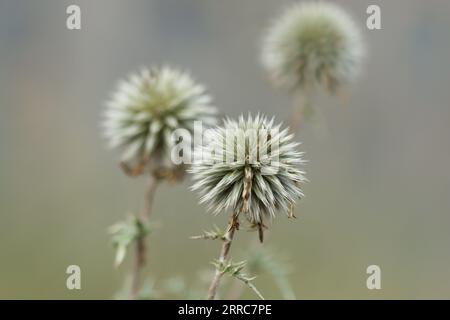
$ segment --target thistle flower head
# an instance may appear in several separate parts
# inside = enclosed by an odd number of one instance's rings
[[[292,207],[296,200],[302,197],[301,183],[305,181],[304,173],[300,168],[304,161],[302,157],[303,153],[296,150],[299,144],[292,141],[293,136],[288,133],[288,128],[281,130],[281,124],[274,126],[274,120],[269,120],[263,116],[252,117],[250,114],[246,119],[242,115],[237,122],[227,118],[222,125],[210,130],[206,143],[195,150],[195,160],[191,169],[194,184],[191,188],[200,194],[200,202],[207,205],[209,210],[216,214],[229,209],[235,214],[243,213],[251,223],[260,227],[264,226],[263,221],[274,217],[278,211],[282,211],[293,217]]]
[[[112,148],[118,147],[123,150],[122,161],[126,164],[151,166],[153,170],[162,167],[175,167],[170,160],[170,151],[175,143],[172,138],[173,131],[178,128],[183,128],[193,132],[194,121],[201,121],[207,125],[214,125],[216,109],[211,105],[212,98],[205,93],[205,89],[202,85],[198,84],[186,73],[167,67],[144,69],[136,74],[131,75],[128,80],[121,82],[109,101],[104,116],[104,132]]]
[[[322,85],[330,92],[334,92],[341,84],[352,80],[358,71],[363,53],[363,46],[360,33],[356,25],[348,14],[334,4],[323,2],[309,2],[292,5],[284,13],[272,26],[265,37],[263,45],[262,61],[264,66],[278,85],[290,88],[303,90],[316,84]]]

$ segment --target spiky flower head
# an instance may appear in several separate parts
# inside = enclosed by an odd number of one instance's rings
[[[211,104],[212,98],[205,92],[205,88],[193,80],[188,74],[169,67],[159,67],[161,68],[143,69],[138,73],[131,75],[128,80],[120,82],[118,87],[107,104],[104,123],[105,134],[111,147],[117,147],[122,149],[122,163],[129,166],[144,168],[149,168],[150,170],[169,169],[176,167],[170,159],[170,152],[175,143],[184,143],[173,140],[172,134],[175,129],[183,128],[193,133],[194,121],[202,121],[203,125],[214,125],[216,109]],[[185,148],[191,148],[190,144]]]
[[[304,162],[302,158],[303,153],[297,150],[299,143],[292,141],[293,135],[288,133],[288,128],[281,130],[281,124],[275,125],[273,119],[269,120],[264,116],[249,117],[241,116],[238,121],[228,119],[224,120],[223,126],[216,127],[209,132],[206,143],[195,150],[195,160],[190,170],[195,184],[191,188],[200,194],[200,203],[205,203],[210,211],[216,214],[225,211],[229,211],[236,215],[243,213],[254,226],[264,226],[263,221],[274,218],[278,211],[285,212],[288,216],[293,217],[293,204],[303,196],[301,185],[305,180],[304,173],[300,168]]]
[[[357,75],[364,49],[359,29],[348,14],[339,7],[333,4],[325,2],[308,2],[295,4],[289,7],[271,27],[265,37],[263,45],[262,58],[263,64],[273,79],[278,85],[292,89],[304,90],[317,84],[324,86],[327,91],[333,92],[343,83],[351,81]]]

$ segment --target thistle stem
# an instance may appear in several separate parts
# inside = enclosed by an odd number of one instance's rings
[[[227,230],[225,234],[225,239],[222,245],[221,254],[220,252],[219,261],[221,263],[225,263],[228,259],[229,254],[235,231],[238,229],[238,220],[237,222],[238,215],[233,215],[230,220]],[[216,269],[215,274],[213,278],[208,291],[208,295],[207,300],[214,300],[216,296],[219,285],[223,274],[220,270]]]
[[[311,116],[311,109],[312,87],[308,86],[301,91],[295,91],[293,94],[293,103],[292,112],[289,125],[293,133],[296,133],[299,129],[301,124],[306,117]]]
[[[146,238],[145,235],[141,235],[136,241],[135,250],[135,258],[133,270],[131,277],[131,282],[130,299],[135,300],[138,296],[140,288],[140,279],[143,267],[145,266],[146,260],[146,246],[145,242]],[[152,173],[148,179],[146,188],[143,208],[138,218],[142,224],[147,225],[151,214],[151,210],[153,202],[155,192],[157,185],[158,180]]]
[[[293,133],[297,132],[304,117],[304,114],[306,103],[304,96],[298,95],[297,96],[294,100],[294,104],[293,105],[291,118],[289,127],[290,127]]]

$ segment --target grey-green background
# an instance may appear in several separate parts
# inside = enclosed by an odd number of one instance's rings
[[[127,178],[117,167],[118,154],[107,149],[99,128],[103,103],[119,79],[143,65],[167,63],[189,69],[197,80],[207,85],[222,113],[232,116],[249,111],[275,115],[280,122],[288,119],[292,100],[284,93],[273,89],[259,63],[260,39],[268,23],[290,1],[260,0],[112,1],[0,0],[0,298],[106,298],[111,298],[122,285],[129,261],[117,271],[112,267],[113,255],[106,229],[129,212],[136,212],[142,206],[143,180]],[[322,298],[450,298],[450,104],[450,2],[438,0],[359,1],[338,1],[354,18],[361,28],[368,47],[368,55],[359,82],[347,90],[344,99],[318,98],[316,117],[303,126],[297,137],[309,161],[306,169],[310,183],[305,186],[306,197],[297,207],[298,220],[289,222],[283,215],[271,226],[267,245],[290,256],[294,267],[291,282],[299,299]],[[193,284],[199,270],[211,267],[207,264],[218,252],[218,243],[187,240],[191,236],[214,224],[223,225],[226,217],[211,218],[197,202],[197,196],[188,190],[189,180],[173,187],[163,184],[157,191],[153,219],[161,225],[150,238],[148,275],[157,281],[172,275],[181,275]],[[68,4],[79,4],[82,10],[82,31],[68,31],[65,27],[65,9]],[[72,263],[82,268],[82,291],[68,291],[65,286],[65,268]],[[366,9],[369,4],[380,4],[382,11],[382,30],[370,31],[365,28]],[[370,291],[365,287],[366,266],[378,264],[382,270],[382,290]],[[241,231],[233,249],[237,260],[256,234]],[[255,281],[268,298],[279,298],[270,278],[262,276]]]

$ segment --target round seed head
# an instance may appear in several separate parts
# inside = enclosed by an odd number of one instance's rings
[[[273,218],[279,210],[285,213],[289,216],[293,216],[292,207],[297,200],[303,197],[301,184],[306,181],[304,173],[300,168],[304,162],[302,158],[303,153],[296,150],[299,144],[292,141],[293,136],[288,133],[288,128],[281,130],[281,124],[274,126],[274,120],[269,120],[263,116],[252,117],[250,114],[246,119],[242,115],[238,121],[226,119],[223,125],[209,130],[207,137],[207,142],[195,150],[195,160],[190,170],[195,184],[191,188],[200,194],[200,203],[205,203],[210,211],[216,214],[227,210],[237,214],[243,213],[251,223],[261,225],[266,218]]]
[[[273,24],[264,38],[262,56],[262,63],[277,85],[293,89],[305,90],[317,84],[322,85],[328,92],[333,92],[343,83],[353,80],[358,73],[364,49],[359,29],[348,14],[336,5],[324,2],[305,2],[290,6]]]
[[[198,84],[186,73],[167,67],[145,69],[132,75],[125,81],[120,82],[117,89],[107,103],[107,107],[104,116],[104,133],[112,148],[119,148],[123,151],[121,161],[127,164],[134,165],[143,164],[151,169],[170,168],[175,167],[170,159],[170,152],[176,141],[173,140],[172,134],[175,129],[183,128],[193,132],[194,121],[201,121],[205,125],[214,125],[216,109],[211,104],[212,98],[205,93],[205,89],[202,85]],[[190,144],[185,148],[191,148]]]

